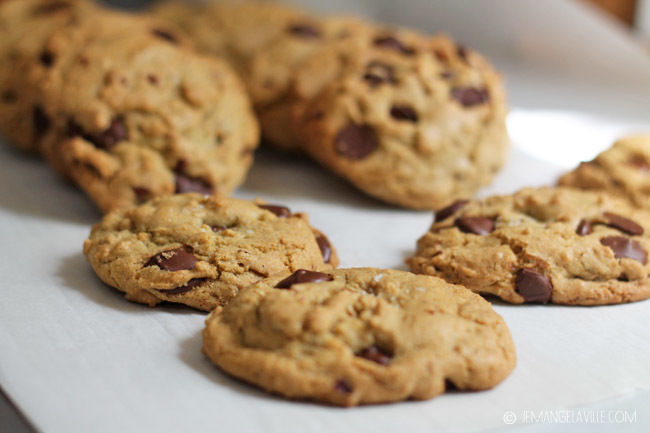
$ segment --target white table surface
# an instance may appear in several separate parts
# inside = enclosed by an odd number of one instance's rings
[[[200,354],[203,314],[180,306],[150,308],[128,302],[97,279],[81,254],[81,244],[99,215],[81,193],[59,181],[40,161],[15,152],[5,145],[0,145],[0,269],[2,292],[0,304],[0,386],[35,428],[44,432],[159,432],[230,431],[298,432],[551,431],[650,431],[650,302],[596,308],[494,305],[509,325],[518,349],[519,365],[504,383],[488,393],[449,393],[429,401],[346,409],[291,402],[267,395],[221,374]],[[619,27],[574,3],[560,0],[525,0],[441,1],[331,0],[321,9],[354,11],[392,22],[416,26],[433,31],[444,30],[490,56],[505,74],[513,109],[508,121],[514,147],[508,166],[482,194],[511,192],[526,185],[552,184],[561,172],[596,154],[623,133],[650,130],[650,58]],[[326,232],[337,247],[344,267],[367,266],[400,268],[431,221],[432,214],[395,209],[369,199],[307,160],[261,152],[245,186],[236,195],[248,198],[259,197],[310,213],[313,224]],[[564,417],[564,422],[529,422],[540,411],[549,411],[548,416]],[[0,410],[0,433],[14,425]],[[598,425],[574,422],[584,416],[599,417]],[[504,422],[506,412],[513,412],[518,421],[512,426]],[[622,417],[632,422],[611,424],[608,417]]]

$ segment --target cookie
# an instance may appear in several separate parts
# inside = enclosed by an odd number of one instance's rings
[[[355,44],[349,41],[331,45],[303,64],[295,78],[295,129],[307,152],[318,161],[368,194],[387,202],[415,209],[433,209],[459,197],[470,196],[481,186],[488,183],[506,160],[509,143],[505,124],[506,108],[504,92],[498,75],[480,55],[455,43],[444,37],[422,38],[415,36],[407,38],[379,30],[371,39],[361,38]]]
[[[7,138],[9,143],[21,150],[38,154],[40,141],[50,126],[49,119],[45,118],[41,100],[34,84],[38,82],[52,59],[49,53],[43,49],[48,37],[59,28],[73,25],[85,16],[97,9],[93,3],[82,0],[7,0],[0,2],[0,132]]]
[[[301,270],[285,278],[279,277],[264,280],[243,290],[227,307],[217,309],[208,316],[203,334],[203,352],[223,371],[269,391],[293,399],[307,399],[342,406],[391,402],[409,399],[429,399],[444,392],[447,386],[462,390],[482,390],[494,387],[512,371],[516,362],[515,349],[506,324],[487,302],[464,288],[448,284],[441,279],[399,271],[357,268],[336,270],[324,273]]]
[[[289,274],[301,268],[317,271],[332,269],[338,264],[335,250],[325,235],[309,226],[306,214],[294,214],[286,207],[213,196],[207,197],[197,194],[179,194],[155,199],[136,208],[112,212],[93,228],[89,237],[84,244],[84,253],[98,276],[107,284],[125,293],[127,299],[153,306],[164,301],[184,304],[205,311],[209,311],[230,301],[241,289],[266,277]]]
[[[243,86],[226,63],[201,55],[180,44],[176,36],[147,17],[105,11],[87,18],[73,28],[59,29],[44,45],[52,60],[42,84],[44,118],[50,126],[42,145],[42,153],[56,170],[69,176],[104,212],[137,205],[151,198],[174,193],[194,192],[228,194],[243,181],[253,159],[253,152],[258,143],[258,126]]]
[[[630,136],[617,141],[611,148],[599,154],[594,160],[582,163],[574,170],[564,175],[559,181],[559,185],[589,190],[599,190],[606,191],[614,195],[627,198],[637,205],[646,208],[650,208],[650,136]]]
[[[300,10],[274,3],[247,1],[225,1],[211,0],[201,5],[175,1],[165,1],[157,3],[151,11],[155,16],[174,24],[193,40],[199,49],[212,55],[226,59],[241,75],[247,75],[252,59],[266,47],[268,43],[287,30],[291,25],[313,20]]]
[[[650,249],[650,213],[635,207],[629,202],[601,192],[584,191],[567,188],[526,188],[512,195],[491,197],[478,201],[459,201],[439,211],[431,228],[417,243],[417,252],[407,262],[413,272],[441,277],[451,283],[460,284],[477,293],[495,295],[508,302],[516,304],[527,302],[575,305],[593,305],[614,304],[638,301],[650,297],[650,266],[646,257]]]
[[[291,94],[295,75],[305,61],[317,54],[330,43],[364,36],[372,31],[371,26],[359,19],[350,17],[333,17],[315,18],[303,17],[299,20],[294,20],[288,23],[284,31],[267,43],[266,47],[252,58],[246,74],[246,82],[259,119],[266,143],[277,149],[294,152],[302,152],[302,146],[292,127],[292,111]]]

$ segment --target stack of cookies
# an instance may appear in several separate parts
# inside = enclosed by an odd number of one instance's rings
[[[492,295],[512,304],[604,305],[650,298],[648,252],[650,248],[650,182],[650,139],[630,137],[562,178],[558,188],[528,188],[511,195],[469,200],[502,167],[508,147],[505,98],[499,77],[480,55],[441,36],[433,37],[346,17],[320,17],[269,3],[159,4],[151,15],[127,15],[80,0],[6,0],[0,3],[0,130],[20,149],[42,154],[56,171],[79,186],[107,214],[92,230],[83,250],[98,276],[130,300],[151,306],[170,301],[208,312],[203,351],[221,370],[276,394],[345,406],[430,398],[450,389],[479,390],[495,387],[515,368],[515,348],[506,323],[480,295]],[[259,139],[258,121],[266,144],[285,151],[304,152],[373,197],[409,208],[437,210],[432,228],[418,241],[416,253],[406,261],[413,272],[368,268],[338,269],[338,253],[325,234],[310,225],[308,216],[277,204],[227,198],[244,179]]]

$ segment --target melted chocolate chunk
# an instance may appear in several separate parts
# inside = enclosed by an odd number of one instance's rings
[[[257,205],[259,208],[267,210],[271,212],[280,218],[288,218],[292,216],[290,209],[284,206],[267,204],[269,205]]]
[[[483,217],[460,217],[455,220],[454,224],[462,231],[466,233],[471,233],[479,235],[486,235],[491,233],[494,229],[494,222],[492,219]]]
[[[642,235],[644,231],[640,225],[633,221],[629,219],[619,215],[609,212],[604,212],[603,215],[608,221],[608,225],[613,228],[617,229],[625,233],[632,235]]]
[[[470,200],[458,200],[450,205],[440,210],[435,212],[435,222],[441,221],[451,216],[467,204]]]
[[[213,192],[213,188],[207,182],[202,179],[188,176],[183,174],[177,173],[176,176],[176,186],[175,193],[199,193],[205,195],[211,195]]]
[[[54,64],[54,59],[55,61],[54,54],[49,51],[45,50],[40,54],[39,59],[42,65],[49,68],[50,67]]]
[[[379,47],[396,51],[407,55],[411,55],[415,53],[415,49],[408,47],[395,37],[393,36],[387,35],[378,37],[373,41],[374,45]]]
[[[550,301],[553,287],[552,284],[548,278],[542,274],[530,268],[522,268],[517,274],[515,280],[515,290],[524,298],[525,302],[537,302],[546,303]]]
[[[195,278],[188,281],[186,285],[170,289],[158,289],[158,291],[163,293],[170,294],[182,294],[188,292],[192,290],[203,283],[208,279],[206,278]]]
[[[316,238],[317,243],[321,252],[323,259],[325,263],[330,263],[332,252],[332,248],[330,243],[326,236],[319,234]]]
[[[479,89],[472,87],[457,87],[451,89],[451,97],[465,107],[471,107],[487,103],[489,100],[489,92],[485,89]]]
[[[365,81],[369,83],[370,87],[376,87],[384,83],[389,83],[391,84],[395,83],[394,71],[393,67],[384,63],[377,61],[372,61],[367,65],[366,72],[363,77]]]
[[[178,44],[178,38],[171,33],[165,30],[159,29],[153,29],[152,32],[153,35],[166,41],[174,44]]]
[[[161,270],[171,271],[190,270],[194,268],[198,260],[194,255],[186,251],[183,247],[180,247],[175,249],[164,251],[153,256],[145,263],[144,267],[153,266],[158,266]]]
[[[393,118],[397,120],[407,121],[414,122],[418,122],[418,115],[412,107],[406,106],[401,105],[399,106],[392,106],[390,113]]]
[[[372,153],[379,145],[378,138],[374,130],[371,126],[367,125],[349,124],[339,132],[334,141],[334,147],[337,153],[351,160],[358,160],[363,159]]]
[[[73,120],[69,120],[68,125],[68,136],[73,137],[78,136],[93,144],[98,148],[106,150],[111,148],[121,141],[128,139],[128,132],[122,118],[119,117],[114,119],[106,130],[98,134],[91,134],[84,131],[82,127]]]
[[[362,350],[357,356],[361,357],[382,365],[389,365],[391,361],[392,354],[384,351],[373,345]]]
[[[299,37],[306,38],[321,38],[321,31],[315,27],[305,23],[301,24],[294,24],[289,27],[289,32]]]
[[[611,236],[600,239],[602,245],[606,246],[614,252],[615,257],[619,259],[624,258],[632,259],[638,261],[643,264],[647,264],[647,253],[640,243],[628,238],[620,236]]]
[[[40,106],[35,106],[32,113],[32,119],[35,135],[38,139],[39,138],[46,134],[49,130],[51,126],[51,120]]]
[[[593,232],[593,228],[591,223],[588,221],[584,219],[582,219],[579,223],[578,228],[577,226],[576,232],[578,235],[583,236],[590,234]]]
[[[281,289],[289,289],[293,285],[297,284],[310,283],[316,283],[328,281],[332,281],[333,277],[330,275],[325,273],[301,269],[293,273],[293,274],[279,282],[275,287]]]
[[[345,380],[341,379],[342,380],[339,380],[335,383],[334,388],[338,391],[344,394],[348,394],[352,392],[352,388],[351,387]]]

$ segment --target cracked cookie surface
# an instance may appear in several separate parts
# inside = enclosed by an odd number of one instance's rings
[[[243,290],[230,304],[211,313],[206,322],[203,351],[219,367],[230,374],[271,392],[295,399],[308,399],[344,406],[414,399],[427,399],[443,393],[449,384],[461,390],[480,390],[494,387],[512,371],[516,362],[515,348],[505,322],[481,297],[459,286],[451,285],[440,279],[401,271],[361,268],[336,270],[323,273],[299,272],[285,279],[277,278],[264,280]]]
[[[294,87],[294,126],[307,152],[317,160],[367,193],[390,203],[417,209],[435,209],[456,198],[473,195],[479,187],[488,183],[505,161],[509,145],[505,124],[506,106],[504,92],[498,75],[480,55],[442,36],[427,37],[376,30],[370,38],[366,37],[331,45],[304,63],[296,75]]]
[[[174,193],[194,192],[228,194],[243,181],[252,161],[259,134],[257,123],[243,86],[226,63],[197,53],[181,43],[176,36],[148,17],[107,11],[86,18],[72,28],[61,29],[50,37],[44,47],[53,59],[43,82],[44,115],[51,125],[42,145],[43,154],[57,171],[71,178],[105,212],[139,204],[151,198]]]
[[[650,208],[650,136],[630,136],[617,141],[612,147],[599,154],[596,158],[591,161],[581,163],[576,169],[564,175],[559,181],[559,185],[589,190],[603,190],[617,196],[627,197],[637,205],[646,208]]]
[[[243,288],[264,278],[276,275],[288,275],[298,269],[321,270],[334,268],[338,263],[336,252],[325,235],[310,226],[306,214],[294,214],[286,207],[213,196],[206,197],[199,194],[180,194],[156,199],[135,208],[112,212],[93,228],[89,237],[84,244],[84,253],[98,276],[107,284],[125,293],[127,299],[153,306],[163,301],[180,303],[206,311],[225,304]]]
[[[510,303],[536,302],[575,305],[596,305],[632,302],[650,297],[650,265],[647,260],[647,253],[650,249],[650,213],[635,207],[629,202],[601,192],[584,191],[567,188],[526,188],[512,195],[491,197],[478,201],[459,201],[439,211],[431,228],[417,243],[417,252],[407,262],[413,272],[438,276],[452,283],[461,284],[478,293],[495,295]]]

